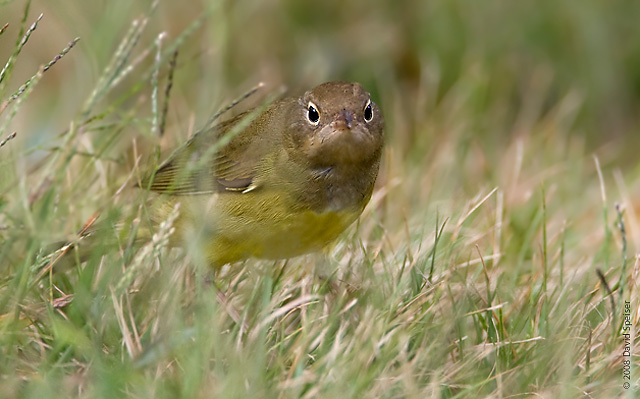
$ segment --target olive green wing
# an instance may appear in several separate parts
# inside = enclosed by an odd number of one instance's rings
[[[254,122],[255,116],[248,112],[199,132],[182,147],[178,150],[152,174],[143,180],[140,186],[156,192],[177,195],[209,194],[223,192],[242,192],[251,188],[257,173],[258,166],[268,151],[259,138],[261,133]]]

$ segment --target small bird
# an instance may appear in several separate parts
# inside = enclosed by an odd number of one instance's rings
[[[142,181],[140,186],[161,194],[150,215],[156,224],[165,219],[176,203],[180,202],[180,214],[174,225],[176,232],[173,244],[196,237],[203,243],[207,259],[212,266],[217,267],[251,257],[267,259],[284,259],[319,250],[326,246],[358,218],[370,199],[378,173],[384,141],[382,112],[359,83],[328,82],[309,90],[300,97],[289,97],[276,101],[261,111],[251,110],[194,135],[187,144]]]
[[[149,202],[150,225],[141,226],[134,241],[137,245],[149,240],[153,229],[166,220],[179,204],[179,213],[173,224],[175,231],[170,240],[171,246],[187,246],[194,243],[202,250],[209,264],[215,268],[252,257],[266,259],[285,259],[323,249],[359,217],[372,195],[379,168],[384,141],[382,112],[359,83],[328,82],[309,90],[300,97],[289,97],[276,101],[265,107],[247,111],[227,121],[205,128],[197,133],[154,171],[141,179],[137,186],[159,194]],[[103,245],[111,241],[122,242],[122,230],[115,237],[108,234],[96,235],[97,231],[121,230],[116,226],[108,227],[109,221],[94,223],[95,217],[79,232],[80,242],[54,245],[59,249],[52,254],[59,269],[70,265],[69,249],[75,247],[81,260],[87,259],[99,243]]]

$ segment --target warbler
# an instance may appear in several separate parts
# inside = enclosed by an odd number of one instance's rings
[[[384,120],[380,109],[359,83],[328,82],[309,90],[300,97],[289,97],[274,102],[261,111],[250,110],[227,121],[199,132],[184,146],[139,184],[162,195],[151,213],[156,224],[164,219],[177,202],[181,202],[180,215],[176,221],[175,243],[197,234],[205,245],[204,251],[211,265],[218,266],[252,257],[268,259],[288,258],[319,250],[326,246],[356,220],[370,200],[378,173],[384,142]]]
[[[137,186],[159,194],[150,201],[149,209],[152,229],[164,221],[180,202],[179,215],[174,222],[171,243],[174,247],[196,242],[211,265],[216,267],[249,258],[278,259],[288,258],[323,249],[359,217],[372,195],[379,169],[384,142],[382,112],[359,83],[328,82],[309,90],[300,97],[289,97],[278,100],[265,107],[247,111],[231,119],[201,130],[156,169],[141,179]],[[80,243],[81,259],[90,253],[93,246]],[[145,231],[140,236],[150,238],[150,231]],[[84,236],[92,235],[90,230]]]

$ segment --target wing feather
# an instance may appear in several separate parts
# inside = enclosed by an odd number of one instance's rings
[[[261,135],[257,128],[263,124],[259,122],[263,115],[256,115],[253,111],[249,111],[212,127],[203,130],[194,135],[183,147],[178,150],[152,174],[144,179],[140,186],[156,192],[177,195],[208,194],[223,192],[243,192],[253,185],[259,163],[269,151],[265,140],[255,139]],[[221,148],[215,148],[228,139],[227,134],[235,134]],[[241,124],[253,116],[252,120],[243,128]],[[236,127],[242,130],[237,131]]]

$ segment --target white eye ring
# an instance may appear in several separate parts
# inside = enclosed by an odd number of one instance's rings
[[[307,112],[307,118],[310,124],[314,126],[316,126],[319,124],[320,116],[317,106],[312,102],[310,101],[308,105]]]
[[[371,100],[369,99],[365,105],[363,115],[364,113],[364,118],[365,122],[370,122],[373,118],[373,110],[371,104]]]

